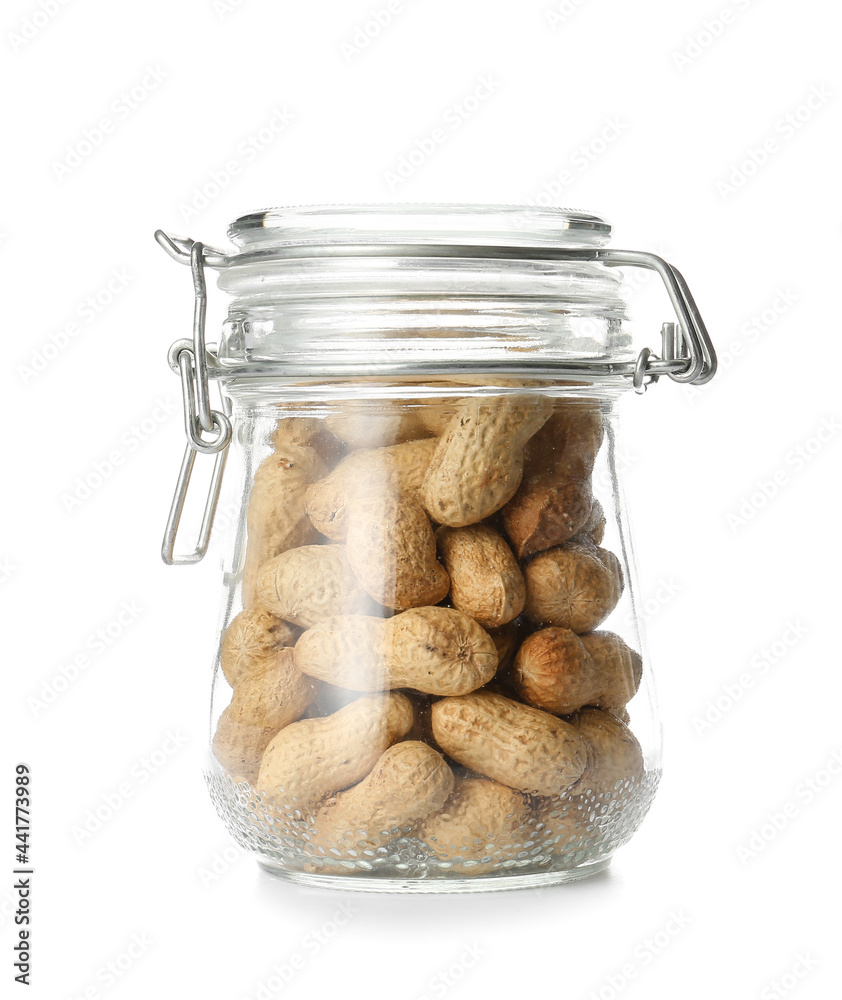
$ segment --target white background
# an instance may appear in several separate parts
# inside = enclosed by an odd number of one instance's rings
[[[0,260],[3,278],[2,698],[1,975],[5,995],[25,995],[12,981],[13,764],[24,759],[34,771],[34,984],[26,995],[40,998],[255,997],[653,997],[826,998],[837,995],[840,789],[839,515],[840,405],[837,386],[840,134],[839,14],[829,0],[743,2],[400,0],[366,46],[348,47],[385,0],[301,2],[42,0],[7,0],[2,9],[3,171]],[[188,335],[192,304],[188,272],[167,259],[151,239],[156,226],[219,244],[232,217],[271,204],[387,200],[566,203],[603,213],[615,223],[614,247],[662,251],[687,276],[721,354],[722,372],[697,396],[668,381],[626,401],[627,481],[666,735],[665,778],[650,817],[607,874],[569,888],[448,898],[342,895],[298,889],[265,875],[235,852],[208,800],[201,776],[219,582],[219,548],[197,569],[165,569],[157,550],[183,444],[176,383],[164,360],[171,340]],[[641,340],[654,348],[669,305],[651,284],[639,295]],[[438,126],[447,138],[397,184],[388,174]],[[115,815],[80,843],[73,830],[111,798]],[[467,117],[454,110],[485,81],[490,92]],[[248,148],[278,110],[293,121]],[[111,464],[114,469],[78,504],[70,498]],[[153,774],[144,762],[160,748],[174,750]],[[61,680],[79,654],[89,657],[72,683]],[[122,633],[96,653],[98,629]],[[212,289],[211,328],[223,311]]]

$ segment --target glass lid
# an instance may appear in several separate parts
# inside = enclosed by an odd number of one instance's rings
[[[278,207],[266,209],[241,216],[228,227],[228,236],[238,247],[252,249],[259,247],[370,246],[380,244],[424,245],[441,244],[463,247],[506,247],[541,246],[596,247],[605,245],[610,240],[611,226],[605,219],[593,214],[568,208],[430,203],[402,205],[386,204]]]

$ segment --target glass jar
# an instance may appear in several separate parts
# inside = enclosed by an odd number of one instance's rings
[[[509,888],[574,880],[599,871],[634,833],[651,804],[660,776],[660,728],[635,591],[635,570],[615,462],[618,398],[663,376],[682,382],[706,382],[715,372],[715,356],[691,296],[679,272],[655,255],[609,249],[610,227],[601,217],[566,210],[473,206],[374,206],[277,209],[240,217],[228,230],[236,249],[226,252],[158,232],[161,246],[192,269],[196,300],[193,338],[172,345],[169,362],[182,377],[188,442],[164,543],[165,562],[197,562],[206,550],[225,465],[227,504],[235,511],[224,560],[223,615],[213,674],[211,749],[206,777],[214,803],[233,837],[269,870],[302,883],[382,890],[443,891]],[[663,279],[678,319],[663,326],[659,356],[631,344],[618,267],[654,268]],[[216,455],[204,520],[195,551],[175,556],[176,535],[196,454]],[[231,298],[218,346],[205,345],[205,271],[217,268],[220,286]],[[220,386],[221,405],[211,409],[209,381]]]

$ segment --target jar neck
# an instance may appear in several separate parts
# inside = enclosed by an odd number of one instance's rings
[[[294,375],[371,373],[403,375],[410,371],[435,373],[448,370],[561,371],[573,362],[626,362],[634,358],[631,339],[622,326],[626,313],[619,273],[595,262],[449,257],[338,256],[236,264],[220,272],[219,286],[232,297],[217,354],[226,370],[275,364]]]

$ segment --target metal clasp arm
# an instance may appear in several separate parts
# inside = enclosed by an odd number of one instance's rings
[[[222,396],[222,410],[213,410],[210,405],[208,359],[213,357],[205,341],[207,293],[204,269],[206,262],[206,249],[201,243],[168,236],[160,230],[154,234],[160,245],[177,260],[190,263],[194,290],[193,340],[179,340],[171,346],[169,357],[170,366],[180,375],[184,408],[184,424],[187,441],[167,522],[161,552],[165,564],[194,564],[203,558],[207,550],[220,491],[232,430],[227,402]],[[192,551],[182,555],[175,555],[176,539],[197,454],[216,455],[197,544]]]
[[[671,370],[667,373],[672,380],[682,383],[704,384],[714,376],[717,366],[715,351],[698,309],[684,278],[676,268],[657,255],[645,252],[606,249],[597,251],[594,258],[607,266],[637,266],[656,271],[661,277],[678,319],[682,337],[686,342],[688,350],[687,367],[682,371]],[[677,349],[673,361],[682,355]]]
[[[222,479],[227,459],[227,447],[217,452],[197,543],[192,552],[178,555],[174,552],[179,527],[190,481],[198,452],[188,444],[185,449],[161,548],[162,559],[168,565],[180,565],[195,564],[203,559],[207,551],[220,493]]]

